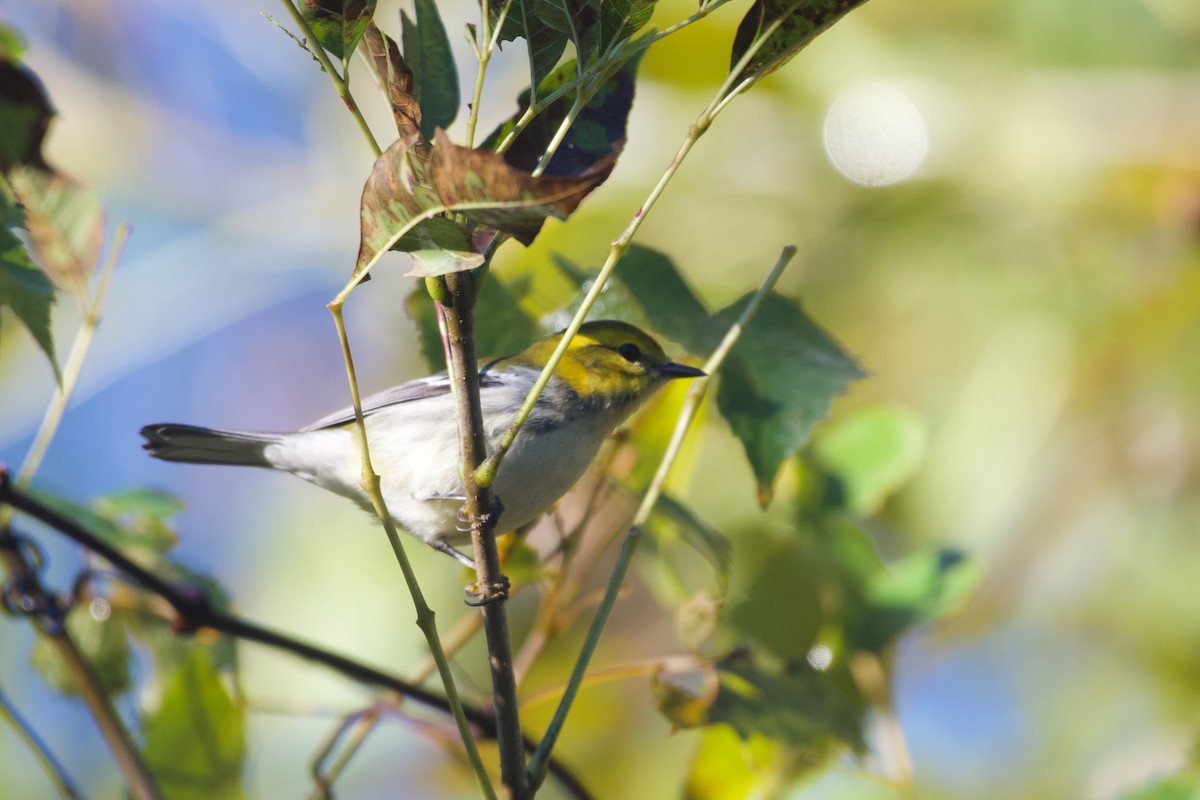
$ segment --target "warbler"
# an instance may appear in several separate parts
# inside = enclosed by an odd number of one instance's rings
[[[582,476],[605,439],[643,403],[670,380],[704,376],[700,369],[671,361],[654,338],[624,321],[586,322],[576,334],[498,470],[492,489],[503,505],[498,530],[514,530],[536,520]],[[461,522],[464,492],[460,476],[460,441],[450,379],[445,372],[395,386],[365,399],[362,404],[370,453],[390,515],[399,526],[430,545],[473,567],[473,561],[453,547],[470,539]],[[362,464],[353,408],[328,415],[297,432],[271,433],[216,429],[169,423],[147,425],[140,430],[148,454],[167,461],[261,467],[289,472],[372,510],[371,502],[361,486]],[[489,453],[495,449],[563,335],[562,331],[535,343],[517,355],[493,360],[479,370],[481,408]]]

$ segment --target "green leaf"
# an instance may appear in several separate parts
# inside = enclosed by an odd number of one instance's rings
[[[777,743],[760,736],[744,740],[728,726],[711,726],[702,731],[697,749],[692,757],[684,795],[689,800],[745,800],[749,798],[773,796],[779,779],[775,771],[770,768],[781,748]]]
[[[605,52],[616,43],[633,35],[648,23],[653,15],[656,0],[605,0],[601,3],[600,16],[600,49]]]
[[[624,63],[601,83],[585,107],[581,110],[548,164],[544,174],[551,177],[581,175],[622,149],[626,136],[627,122],[634,97],[635,78],[641,57],[634,57]],[[534,118],[509,145],[503,156],[510,165],[530,172],[537,165],[574,106],[578,96],[578,87],[565,93]],[[527,87],[518,98],[518,111],[494,131],[480,147],[494,151],[515,128],[517,122],[531,105],[531,91]],[[562,88],[575,79],[577,62],[573,60],[562,65],[541,82],[537,96],[544,97]]]
[[[12,188],[25,210],[26,224],[33,249],[39,264],[59,287],[84,298],[89,277],[99,261],[104,225],[104,215],[97,193],[94,189],[60,173],[33,167],[17,167],[9,175]]]
[[[718,408],[742,443],[757,480],[759,503],[765,506],[771,499],[774,481],[781,465],[806,444],[812,427],[827,415],[832,399],[864,373],[836,342],[807,317],[798,304],[773,293],[768,296],[725,362],[717,394]],[[749,299],[748,295],[715,316],[717,330],[726,330],[735,322]]]
[[[244,707],[227,690],[209,654],[202,648],[193,648],[189,656],[162,678],[161,700],[157,709],[148,715],[143,725],[145,759],[164,795],[172,800],[234,800],[244,797],[241,779],[245,754]]]
[[[9,26],[0,23],[0,59],[13,62],[19,61],[27,48],[27,42],[20,32]]]
[[[57,380],[60,376],[51,328],[51,309],[55,299],[55,288],[48,276],[34,265],[25,247],[10,229],[3,227],[0,231],[0,309],[8,307],[29,332],[49,360]],[[4,216],[9,217],[12,213],[6,210]]]
[[[779,68],[810,42],[854,8],[863,4],[866,0],[755,0],[738,27],[731,54],[730,71],[734,70],[742,58],[761,37],[766,37],[762,44],[738,74],[735,85],[752,76],[760,77]]]
[[[93,671],[103,691],[110,695],[119,694],[129,689],[132,683],[129,670],[130,648],[123,625],[109,613],[107,605],[98,600],[95,608],[104,610],[100,616],[93,615],[90,604],[73,606],[66,616],[66,630]],[[63,694],[75,696],[80,695],[80,687],[73,673],[68,670],[50,638],[38,637],[31,652],[31,666],[49,686]]]
[[[596,0],[535,0],[534,12],[538,18],[554,29],[567,35],[575,45],[578,62],[585,65],[596,54],[599,42],[600,1]]]
[[[395,41],[370,22],[365,31],[363,41],[366,57],[390,104],[399,135],[403,139],[419,134],[421,127],[421,110],[415,96],[415,81],[412,71],[404,60]]]
[[[740,565],[727,599],[722,621],[742,638],[747,638],[779,658],[799,663],[804,661],[816,640],[822,623],[819,564],[807,558],[792,542],[778,544],[765,543],[747,555],[746,562]]]
[[[617,265],[614,275],[628,290],[651,320],[655,330],[672,340],[681,343],[690,353],[703,354],[714,348],[724,334],[715,330],[710,314],[686,283],[670,258],[664,254],[650,248],[635,244],[630,246]]]
[[[493,273],[482,283],[476,302],[476,335],[477,351],[485,359],[519,352],[541,336],[541,332],[534,320],[522,310],[519,299],[525,292],[511,289]],[[423,286],[419,286],[407,297],[406,304],[408,315],[417,322],[421,352],[431,369],[442,372],[446,367],[434,304]]]
[[[712,565],[717,576],[719,585],[723,588],[728,582],[732,566],[732,547],[727,537],[694,514],[691,510],[678,501],[664,493],[660,496],[651,518],[652,524],[656,529],[665,522],[670,523],[681,539],[694,549]]]
[[[907,482],[916,471],[924,456],[928,435],[925,422],[911,411],[895,406],[879,406],[862,410],[828,427],[815,441],[814,451],[819,463],[835,476],[840,484],[845,507],[860,516],[876,513],[889,496]]]
[[[434,249],[413,250],[409,253],[413,260],[413,269],[406,273],[405,277],[433,277],[476,268],[482,265],[484,261],[483,255],[476,253],[464,251]]]
[[[15,166],[26,164],[42,167],[46,166],[41,153],[41,147],[54,112],[50,102],[39,81],[32,71],[8,58],[0,59],[0,172],[6,173]],[[13,46],[12,39],[6,37],[4,47],[10,50]]]
[[[844,391],[850,381],[863,374],[851,358],[792,301],[770,293],[728,357],[722,369],[717,396],[719,410],[742,443],[757,480],[759,500],[764,506],[770,501],[774,481],[781,465],[806,444],[811,428],[827,414],[832,398]],[[615,273],[644,311],[654,329],[695,353],[710,353],[741,314],[750,294],[710,317],[669,258],[649,248],[633,246],[618,264]]]
[[[859,751],[863,748],[862,729],[865,704],[853,681],[847,674],[836,671],[820,672],[802,663],[781,672],[768,671],[743,654],[725,660],[718,665],[719,691],[708,711],[707,724],[727,723],[744,739],[757,734],[788,745],[814,748],[817,754],[826,753],[840,741]]]
[[[1121,795],[1121,800],[1200,800],[1200,768],[1192,767],[1174,775],[1156,780],[1148,785],[1134,791]]]
[[[534,12],[538,0],[513,0],[502,25],[499,41],[504,42],[524,38],[527,44],[527,54],[530,70],[530,86],[539,87],[543,81],[554,69],[565,49],[569,35],[550,26]],[[503,5],[503,0],[490,0],[489,8],[494,24]]]
[[[447,128],[455,119],[460,101],[457,69],[446,32],[434,0],[415,0],[415,20],[402,11],[402,40],[405,60],[412,71],[415,82],[414,95],[421,109],[421,134],[430,141],[438,128]]]
[[[845,620],[847,645],[855,649],[879,651],[909,628],[930,622],[958,607],[977,584],[982,574],[981,565],[968,559],[958,551],[946,549],[930,549],[916,552],[876,572],[866,583],[864,590],[865,609],[861,616],[852,616]]]
[[[321,47],[344,63],[348,61],[371,21],[376,5],[376,0],[303,0],[299,9]]]

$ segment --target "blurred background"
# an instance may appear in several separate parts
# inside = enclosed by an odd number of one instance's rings
[[[671,255],[712,309],[756,287],[784,244],[799,245],[798,263],[781,283],[870,373],[834,405],[833,420],[885,403],[918,420],[920,463],[879,514],[888,553],[934,543],[962,549],[986,568],[982,584],[958,613],[904,638],[897,653],[895,703],[921,798],[1113,798],[1183,766],[1200,730],[1200,63],[1200,6],[1192,0],[875,0],[850,15],[777,74],[734,103],[694,151],[637,238]],[[422,662],[423,646],[386,543],[367,517],[339,499],[284,475],[159,463],[141,452],[137,429],[157,420],[265,430],[296,428],[349,401],[328,302],[344,283],[357,253],[357,199],[373,157],[316,64],[258,12],[287,17],[281,6],[230,0],[42,0],[0,5],[0,19],[28,38],[27,57],[59,111],[47,145],[51,163],[98,188],[112,225],[126,220],[133,230],[77,393],[38,477],[41,486],[80,501],[137,484],[165,488],[182,498],[180,558],[228,586],[243,614],[400,672]],[[499,276],[530,276],[535,303],[566,302],[570,290],[547,266],[553,252],[595,266],[637,208],[726,72],[730,43],[745,3],[735,3],[651,50],[643,63],[625,151],[614,175],[566,225],[552,221],[531,251],[508,243],[496,261]],[[247,787],[253,797],[302,797],[310,787],[306,766],[337,715],[369,701],[368,693],[330,673],[248,645],[241,650],[243,688],[250,701]],[[602,797],[664,797],[679,783],[696,741],[659,718],[640,678],[586,693],[578,719],[628,730],[601,753],[582,751],[568,729],[563,753]],[[29,672],[30,626],[0,616],[0,680],[93,797],[120,797],[120,783],[89,718]],[[473,796],[463,769],[420,729],[397,718],[382,725],[338,785],[349,798]],[[368,392],[424,373],[403,300],[412,287],[404,256],[392,255],[345,307],[361,382]],[[760,520],[752,476],[727,428],[711,419],[681,495],[723,532]],[[0,332],[0,463],[20,464],[53,387],[52,375],[23,329],[7,323]],[[618,612],[598,663],[643,657],[672,622],[650,593],[635,589]],[[487,83],[480,131],[507,119],[525,79],[522,43],[506,46]],[[9,729],[0,727],[0,796],[45,796],[45,778]],[[411,547],[443,627],[461,614],[461,572],[444,557]],[[849,759],[794,793],[797,798],[893,796]],[[440,2],[466,85],[475,71],[462,32],[475,7]],[[80,565],[77,553],[48,539],[49,579],[62,585]],[[355,80],[356,94],[379,135],[391,124],[369,80]],[[661,0],[653,23],[662,27],[693,13],[694,2]],[[65,301],[55,323],[64,348],[79,320]],[[399,3],[380,2],[376,20],[397,37]],[[570,659],[572,642],[547,657]]]

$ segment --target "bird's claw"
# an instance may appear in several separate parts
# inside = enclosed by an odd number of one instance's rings
[[[464,600],[465,604],[472,607],[479,607],[492,605],[504,602],[508,598],[511,587],[509,579],[501,574],[499,581],[489,583],[477,582],[468,585],[465,590],[465,595],[478,600]]]
[[[498,496],[493,495],[492,502],[492,509],[488,512],[478,515],[473,515],[465,505],[459,509],[457,530],[462,533],[482,533],[494,529],[504,509],[502,502]]]

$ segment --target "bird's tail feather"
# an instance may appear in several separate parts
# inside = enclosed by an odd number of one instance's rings
[[[149,425],[142,428],[140,433],[146,440],[142,447],[152,456],[168,461],[192,463],[234,465],[268,467],[272,466],[265,456],[266,446],[281,441],[283,434],[213,429],[187,425],[166,423]]]

